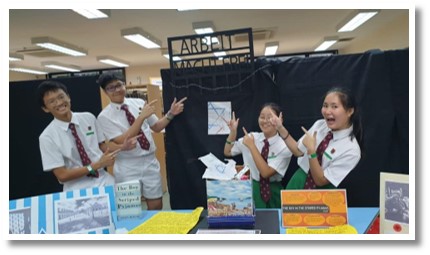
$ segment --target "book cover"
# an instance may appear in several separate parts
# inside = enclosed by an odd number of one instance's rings
[[[330,227],[348,224],[348,214],[347,205],[346,190],[342,189],[335,189],[331,190],[281,190],[282,222],[282,227]]]
[[[134,180],[136,181],[131,181],[120,183],[115,184],[115,202],[118,220],[134,217],[140,217],[142,214],[142,203],[141,199],[142,195],[142,183],[138,180]]]
[[[380,175],[380,234],[409,234],[409,175],[381,172]]]

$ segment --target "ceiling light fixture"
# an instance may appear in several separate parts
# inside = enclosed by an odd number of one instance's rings
[[[145,31],[138,27],[133,27],[135,28],[131,28],[123,29],[121,31],[121,35],[125,38],[148,49],[156,48],[160,48],[161,46],[161,41]]]
[[[27,73],[39,75],[45,75],[48,73],[43,71],[28,68],[26,67],[10,66],[9,69],[11,71]]]
[[[70,72],[80,72],[80,67],[73,65],[67,65],[52,61],[48,61],[46,62],[42,62],[42,65],[48,68],[60,70]]]
[[[275,55],[279,46],[279,42],[269,42],[265,44],[265,51],[264,55],[267,56],[271,56]]]
[[[200,22],[194,22],[192,23],[193,29],[194,30],[196,34],[202,34],[213,33],[215,32],[215,28],[212,22],[210,21],[204,21]]]
[[[24,56],[21,54],[13,53],[9,53],[9,61],[20,61],[24,60]]]
[[[196,34],[205,34],[214,33],[215,31],[215,27],[211,21],[202,21],[200,22],[194,22],[192,23],[193,29],[194,30]],[[212,37],[209,36],[205,37],[205,43],[208,45],[214,44],[218,44],[219,42],[217,38],[216,37]]]
[[[72,45],[50,37],[33,37],[35,38],[31,38],[31,43],[47,49],[59,52],[65,54],[73,56],[84,56],[88,54],[87,50],[84,49],[77,46]]]
[[[222,57],[227,55],[228,54],[224,51],[219,51],[221,52],[214,52],[213,54],[217,57]]]
[[[337,37],[325,37],[324,40],[314,51],[323,51],[328,49],[329,48],[339,40],[339,38]]]
[[[162,49],[162,54],[165,58],[170,59],[169,53],[167,49]],[[173,56],[173,61],[181,61],[182,59],[178,56]]]
[[[339,25],[338,28],[338,32],[349,32],[354,30],[361,25],[374,16],[379,13],[379,10],[361,10],[359,11],[354,13],[352,18],[348,18],[346,22],[340,23],[344,25]]]
[[[114,58],[110,56],[99,56],[101,57],[97,57],[97,59],[98,61],[106,64],[115,66],[120,67],[127,67],[130,65],[124,61],[120,60],[116,58]]]
[[[97,9],[71,9],[75,12],[87,18],[87,19],[91,19],[108,18],[110,15],[110,10],[102,10],[104,11]]]

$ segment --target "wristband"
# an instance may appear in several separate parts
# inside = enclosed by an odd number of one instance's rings
[[[174,117],[174,116],[169,110],[166,115],[166,118],[170,121],[172,121]]]
[[[85,167],[88,169],[90,175],[96,175],[96,172],[95,171],[90,164]]]
[[[317,158],[317,153],[313,153],[309,155],[308,154],[309,159]]]
[[[228,140],[227,138],[226,143],[227,144],[231,145],[234,144],[234,140],[233,142]]]
[[[282,137],[282,136],[280,137],[284,140],[286,140],[289,136],[289,134],[290,136],[289,131],[286,137]]]

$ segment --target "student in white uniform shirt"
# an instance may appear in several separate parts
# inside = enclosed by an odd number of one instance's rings
[[[98,129],[95,116],[88,112],[77,113],[71,111],[71,101],[66,87],[62,83],[55,81],[44,81],[38,87],[37,91],[39,104],[44,112],[52,114],[54,118],[50,124],[45,128],[39,138],[39,142],[42,161],[44,171],[52,171],[60,183],[62,183],[64,191],[95,187],[114,185],[114,179],[109,173],[104,170],[105,167],[113,165],[117,151],[109,150],[106,144],[104,144],[104,138],[102,134]],[[71,124],[76,128],[74,128],[89,159],[87,165],[84,165],[78,149],[76,139],[73,134]]]
[[[325,119],[317,120],[309,130],[302,127],[304,134],[297,142],[289,133],[287,129],[282,125],[282,113],[280,117],[272,116],[272,124],[277,127],[278,131],[281,136],[285,137],[284,141],[293,153],[298,159],[298,169],[287,184],[286,189],[303,189],[305,188],[328,189],[337,187],[342,181],[354,168],[358,163],[361,157],[361,151],[360,146],[362,135],[361,120],[353,97],[348,90],[341,88],[332,88],[326,93],[321,110],[322,115]],[[330,131],[332,133],[332,137],[322,155],[321,163],[319,163],[317,152],[317,148]]]
[[[110,99],[111,103],[102,110],[97,119],[99,125],[107,139],[121,145],[127,137],[137,137],[146,139],[145,144],[149,143],[149,149],[139,143],[134,149],[127,151],[121,151],[118,155],[114,167],[114,172],[115,182],[118,183],[135,180],[141,180],[143,184],[143,188],[142,192],[147,204],[149,210],[162,210],[162,184],[161,179],[160,166],[155,154],[156,147],[152,136],[151,131],[158,132],[162,131],[173,119],[177,115],[183,111],[185,98],[177,102],[176,97],[171,106],[170,110],[163,118],[158,119],[154,112],[154,106],[155,100],[147,104],[144,100],[137,98],[125,98],[126,91],[125,84],[117,74],[110,72],[101,75],[97,81],[106,94]],[[135,122],[132,122],[127,116],[126,110],[127,108]]]
[[[287,147],[278,133],[276,129],[271,123],[270,119],[272,115],[280,115],[280,107],[273,103],[267,103],[262,108],[258,120],[259,126],[262,132],[256,132],[248,133],[243,127],[244,137],[235,142],[237,134],[237,130],[240,118],[236,119],[234,111],[231,121],[229,123],[230,133],[227,139],[224,149],[224,154],[229,157],[243,154],[244,165],[247,165],[251,171],[251,177],[253,181],[253,196],[256,208],[280,208],[281,204],[280,197],[280,192],[283,188],[281,183],[282,179],[285,174],[291,159],[292,153]],[[270,194],[267,202],[263,197],[260,186],[261,178],[267,178],[270,182]],[[269,146],[267,161],[262,157],[262,150],[267,139]]]

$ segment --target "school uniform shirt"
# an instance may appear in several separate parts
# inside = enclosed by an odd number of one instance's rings
[[[292,156],[292,152],[288,148],[280,136],[277,133],[276,135],[268,139],[269,145],[269,151],[267,163],[272,168],[276,171],[276,174],[270,177],[270,182],[280,182],[285,174],[289,164]],[[252,180],[260,181],[260,173],[252,157],[250,150],[243,143],[243,138],[241,138],[236,142],[235,142],[231,150],[232,157],[241,154],[242,154],[244,163],[246,165],[250,168]],[[254,136],[254,141],[257,148],[260,153],[264,145],[264,139],[266,139],[263,133],[252,132],[251,134]]]
[[[361,157],[361,152],[357,141],[354,136],[352,141],[350,135],[353,130],[352,124],[349,128],[337,131],[333,131],[333,139],[331,140],[322,157],[322,170],[323,168],[325,178],[330,181],[330,183],[337,187],[341,182],[358,163]],[[311,134],[317,131],[316,143],[317,147],[330,130],[327,125],[325,120],[323,119],[315,122],[313,126],[307,131]],[[302,143],[304,136],[298,141],[298,149],[304,153],[304,155],[298,158],[298,164],[307,174],[309,170],[309,160],[306,147]]]
[[[155,156],[156,146],[152,136],[152,132],[150,126],[154,125],[158,120],[157,115],[153,114],[144,120],[141,129],[150,143],[150,147],[149,150],[143,150],[137,142],[135,149],[119,152],[117,155],[113,169],[116,183],[139,179],[144,181],[144,186],[155,186],[161,181],[159,164]],[[130,127],[130,125],[126,117],[125,111],[121,109],[121,105],[126,104],[130,112],[136,119],[139,115],[145,104],[144,100],[137,98],[125,98],[123,104],[118,104],[111,102],[99,115],[97,119],[98,124],[107,139],[111,140],[125,133]],[[144,195],[148,198],[153,198],[158,197],[159,193],[159,189],[153,194]]]
[[[42,160],[43,171],[51,171],[56,168],[65,166],[68,169],[83,167],[81,159],[77,148],[75,139],[69,128],[69,123],[54,118],[48,126],[47,126],[39,137],[39,143]],[[71,123],[75,124],[76,130],[81,141],[88,156],[92,162],[98,161],[104,153],[99,148],[99,143],[103,142],[104,138],[102,134],[98,129],[95,116],[89,112],[76,113],[72,113]],[[98,186],[114,185],[114,180],[112,176],[101,168],[99,171],[99,178],[95,178],[86,176],[73,180],[62,183],[64,191],[87,188]]]

